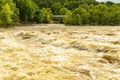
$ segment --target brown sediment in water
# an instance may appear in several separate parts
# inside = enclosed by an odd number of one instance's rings
[[[50,24],[48,25],[41,25],[29,26],[17,27],[5,29],[1,28],[0,33],[0,80],[119,80],[120,78],[120,46],[119,42],[120,36],[120,27],[98,26],[91,26],[85,27],[79,26],[81,27],[58,25],[54,24]]]

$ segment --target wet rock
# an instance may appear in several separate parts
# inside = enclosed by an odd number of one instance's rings
[[[37,34],[33,31],[22,31],[18,32],[15,36],[18,37],[20,37],[24,40],[25,39],[29,39],[35,36],[37,36]]]
[[[102,58],[108,60],[108,62],[113,63],[114,62],[118,62],[120,60],[118,54],[105,54],[105,56],[104,54]]]
[[[79,72],[91,77],[90,70],[84,69],[79,69]]]

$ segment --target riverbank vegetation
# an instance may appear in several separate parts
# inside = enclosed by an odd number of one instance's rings
[[[67,25],[112,25],[117,26],[115,25],[120,25],[120,3],[114,3],[109,1],[107,2],[98,2],[94,0],[58,0],[0,0],[0,25],[3,26],[7,26],[12,24],[16,25],[16,24],[41,23],[54,23],[53,15],[65,15],[65,17],[60,20],[58,20],[58,23],[63,23]]]

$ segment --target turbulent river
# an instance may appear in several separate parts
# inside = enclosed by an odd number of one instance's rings
[[[0,80],[120,80],[120,27],[96,26],[98,27],[92,26],[66,26],[57,24],[46,24],[44,25],[38,25],[17,27],[5,28],[0,28]]]

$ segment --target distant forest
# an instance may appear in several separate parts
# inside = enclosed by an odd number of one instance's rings
[[[58,23],[62,23],[68,25],[104,25],[108,25],[113,26],[120,25],[120,3],[114,3],[109,1],[105,2],[100,2],[100,3],[94,0],[0,0],[0,26],[6,26],[20,24],[44,23],[53,23],[55,22],[53,18],[54,15],[64,15],[64,18],[60,18],[58,21]]]

